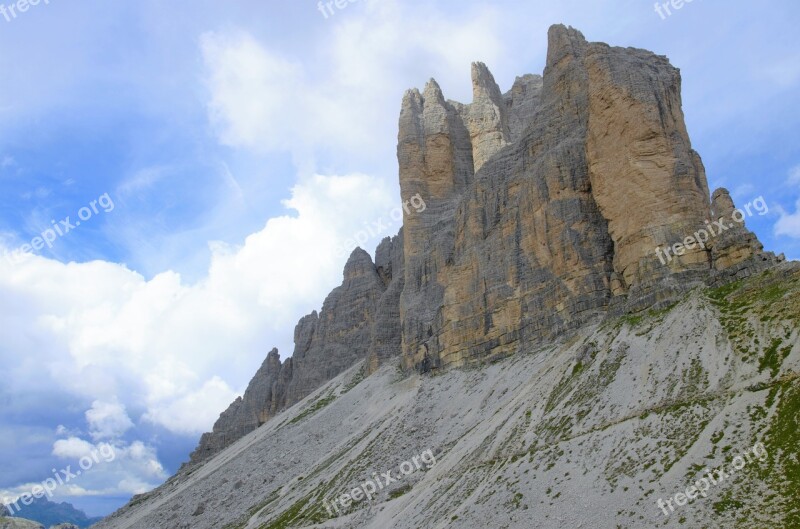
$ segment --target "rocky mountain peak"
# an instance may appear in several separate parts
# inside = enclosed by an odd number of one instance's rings
[[[282,363],[273,349],[243,397],[222,414],[212,433],[205,435],[193,459],[201,461],[302,399],[361,360],[370,374],[387,362],[398,362],[406,370],[424,372],[485,362],[533,349],[601,318],[669,306],[694,287],[745,278],[781,262],[741,223],[703,245],[689,245],[660,260],[658,251],[682,243],[715,216],[729,216],[735,208],[726,190],[718,190],[710,197],[704,166],[691,145],[682,110],[680,73],[663,57],[644,50],[588,42],[576,29],[557,24],[549,30],[547,62],[543,75],[524,74],[503,94],[486,64],[472,63],[473,102],[467,104],[446,100],[436,80],[405,93],[400,110],[397,154],[401,197],[421,196],[427,208],[405,216],[401,233],[380,243],[373,260],[361,247],[354,250],[345,265],[342,284],[331,292],[320,309],[300,319],[296,327],[294,355]]]
[[[724,188],[717,188],[712,195],[712,210],[715,216],[720,218],[725,217],[729,219],[731,218],[736,208],[733,200],[728,190]]]
[[[432,106],[432,105],[445,106],[445,100],[440,86],[435,79],[431,78],[425,85],[422,95],[423,99],[427,105]]]
[[[482,62],[473,62],[471,65],[471,73],[473,92],[473,103],[481,101],[489,101],[497,105],[502,101],[502,95],[499,87],[488,67]]]
[[[356,248],[349,257],[344,268],[343,276],[345,280],[351,280],[368,275],[373,275],[377,272],[375,266],[369,253],[360,248]]]
[[[548,34],[548,50],[546,63],[548,68],[556,67],[560,61],[569,56],[576,57],[583,55],[588,46],[587,41],[582,33],[576,29],[562,24],[558,24],[550,27]]]

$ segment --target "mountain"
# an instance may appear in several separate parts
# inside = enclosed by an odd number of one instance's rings
[[[387,286],[381,275],[388,265],[376,269],[369,254],[358,248],[350,257],[345,267],[342,285],[328,295],[319,314],[315,312],[301,319],[295,330],[295,354],[281,365],[278,351],[273,349],[241,398],[236,400],[220,417],[211,433],[203,435],[200,445],[192,455],[193,462],[202,461],[269,420],[279,411],[300,401],[324,383],[367,356],[374,333],[379,306]]]
[[[745,214],[762,214],[766,205],[761,197],[737,210],[726,189],[710,192],[700,155],[692,149],[681,108],[681,74],[665,58],[647,51],[588,42],[579,31],[559,25],[551,27],[544,75],[525,75],[503,94],[485,64],[472,65],[473,100],[469,105],[447,100],[435,80],[405,94],[401,106],[398,141],[399,178],[405,213],[401,233],[382,242],[372,257],[356,248],[345,266],[342,283],[326,299],[321,310],[302,318],[296,327],[294,355],[282,363],[273,349],[243,395],[226,410],[192,455],[192,461],[160,488],[140,497],[98,525],[99,529],[346,527],[380,528],[571,527],[800,527],[800,469],[797,465],[800,352],[800,264],[766,251],[746,225]]]
[[[0,516],[0,529],[44,529],[43,526],[38,523],[28,520],[20,518],[4,517]]]
[[[47,527],[54,526],[60,524],[72,524],[85,529],[103,518],[90,518],[82,511],[75,508],[72,504],[65,502],[57,503],[49,501],[47,498],[33,498],[31,505],[27,506],[19,503],[19,511],[15,506],[13,509],[14,516],[40,523]]]

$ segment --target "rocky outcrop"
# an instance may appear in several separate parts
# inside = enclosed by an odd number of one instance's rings
[[[0,529],[44,529],[44,526],[36,522],[20,518],[14,517],[0,517]]]
[[[776,257],[774,253],[764,251],[764,247],[755,234],[746,227],[746,217],[756,213],[763,213],[767,203],[747,204],[747,211],[737,209],[727,189],[721,188],[715,191],[712,197],[712,219],[704,228],[709,234],[709,241],[707,245],[711,251],[715,283],[745,278],[785,260],[783,255]],[[763,209],[753,211],[752,207]]]
[[[384,239],[376,250],[376,268],[386,287],[377,306],[370,341],[367,368],[368,374],[376,371],[378,367],[391,358],[399,357],[402,351],[402,331],[400,313],[400,296],[404,288],[405,280],[404,271],[403,234],[402,229],[397,236]]]
[[[690,238],[736,210],[726,190],[717,190],[711,200],[703,163],[691,145],[682,110],[680,73],[666,58],[644,50],[588,42],[578,30],[559,25],[550,28],[545,73],[519,77],[504,95],[484,63],[472,64],[473,101],[467,104],[447,100],[435,79],[404,94],[400,112],[397,150],[401,198],[423,197],[426,208],[405,211],[401,233],[380,243],[373,260],[358,248],[345,266],[344,283],[328,296],[321,311],[304,317],[296,326],[294,356],[281,365],[274,351],[241,399],[233,403],[197,449],[202,457],[215,452],[306,396],[360,360],[365,360],[368,374],[396,356],[404,368],[426,372],[444,367],[486,362],[535,347],[598,318],[666,306],[693,287],[745,277],[782,261],[764,249],[756,237],[740,222],[693,245]],[[662,248],[671,252],[664,260]]]
[[[643,50],[587,42],[579,31],[559,25],[550,29],[547,63],[543,78],[522,77],[503,98],[484,64],[473,65],[473,104],[447,103],[432,80],[423,94],[408,92],[401,109],[399,159],[402,194],[421,193],[432,207],[405,222],[406,277],[401,302],[404,365],[422,370],[486,360],[523,350],[583,324],[599,314],[635,310],[662,305],[734,265],[752,271],[766,263],[751,233],[730,234],[743,248],[722,240],[714,253],[709,247],[686,248],[665,266],[655,257],[655,249],[683,241],[712,217],[708,186],[701,158],[691,147],[681,108],[680,73],[665,58]],[[455,152],[472,151],[472,168],[463,166],[468,157],[456,157]],[[469,130],[470,149],[465,145],[460,123]]]
[[[301,338],[307,340],[293,355],[293,376],[288,387],[286,404],[291,405],[302,399],[320,386],[367,356],[371,339],[371,334],[379,301],[386,287],[369,254],[359,248],[352,253],[345,267],[343,284],[332,291],[326,299],[318,319],[303,330]]]
[[[401,288],[396,281],[392,282],[393,270],[403,270],[399,243],[400,237],[386,242],[377,254],[380,265],[376,267],[369,254],[360,248],[353,251],[344,269],[343,283],[328,295],[319,314],[315,311],[301,319],[296,326],[294,336],[295,347],[293,356],[282,363],[277,349],[272,350],[242,396],[232,403],[215,424],[212,431],[203,435],[197,448],[191,455],[192,463],[203,461],[257,428],[285,408],[300,401],[322,385],[359,361],[366,359],[373,343],[379,359],[399,354],[399,322],[393,318],[398,304],[389,301],[392,295],[397,297]],[[393,251],[393,242],[398,249]]]
[[[470,134],[470,141],[472,146],[474,171],[478,170],[497,152],[511,142],[508,113],[505,101],[493,76],[484,63],[473,63],[472,68],[473,101],[471,105],[458,107],[459,112]]]
[[[286,375],[291,376],[291,361],[287,361],[285,366],[281,364],[280,357],[277,349],[273,349],[249,384],[243,396],[238,398],[220,416],[214,426],[213,431],[202,436],[199,446],[191,456],[192,460],[200,460],[221,450],[266,422],[285,406],[286,394]]]

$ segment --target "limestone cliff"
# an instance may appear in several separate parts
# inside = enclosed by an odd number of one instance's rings
[[[367,356],[371,343],[375,342],[377,350],[384,350],[392,344],[390,326],[374,328],[375,320],[386,322],[386,309],[392,307],[389,302],[381,311],[379,303],[388,287],[380,273],[391,275],[391,249],[386,258],[383,251],[379,257],[390,259],[377,268],[365,251],[356,248],[345,266],[343,283],[328,295],[319,314],[315,311],[301,319],[295,329],[294,337],[295,345],[293,356],[281,364],[278,349],[273,349],[249,385],[244,395],[236,400],[219,418],[211,432],[203,435],[198,447],[191,456],[193,462],[199,462],[213,455],[263,424],[283,409],[300,401],[320,386]]]
[[[296,327],[294,355],[282,364],[273,350],[243,396],[224,412],[211,433],[205,434],[192,460],[202,461],[298,401],[364,358],[367,375],[389,360],[420,372],[489,361],[531,349],[599,318],[665,307],[691,289],[704,284],[718,285],[755,274],[782,261],[764,249],[754,234],[741,223],[707,237],[703,244],[686,244],[667,260],[658,259],[656,248],[671,248],[721,219],[730,218],[736,210],[726,190],[715,191],[712,202],[702,161],[691,145],[682,112],[680,72],[664,57],[642,50],[589,42],[575,29],[553,25],[548,36],[548,50],[544,75],[523,75],[504,95],[487,67],[481,63],[472,64],[473,101],[467,104],[447,100],[435,80],[405,93],[400,110],[397,154],[402,199],[419,195],[427,206],[421,211],[405,211],[401,233],[380,243],[374,261],[361,248],[353,252],[344,270],[344,282],[327,297],[321,311],[302,318]]]
[[[599,314],[663,306],[687,290],[712,279],[735,265],[738,277],[777,263],[743,226],[708,246],[684,250],[666,266],[655,257],[655,248],[682,242],[712,217],[708,185],[700,157],[691,147],[681,107],[679,72],[665,58],[646,51],[587,42],[577,30],[556,25],[550,29],[547,62],[543,78],[522,77],[504,97],[484,64],[473,64],[474,100],[469,106],[446,101],[434,80],[422,92],[407,92],[401,111],[398,155],[403,196],[420,193],[429,205],[425,212],[405,218],[405,287],[401,297],[404,366],[422,369],[484,361],[525,349],[578,327]]]
[[[800,263],[786,263],[723,287],[694,289],[669,308],[590,323],[573,334],[478,369],[451,369],[434,376],[399,376],[395,365],[387,364],[365,379],[356,365],[199,468],[178,475],[99,524],[95,529],[335,529],[539,529],[605,528],[648,529],[722,528],[753,529],[800,527],[800,428]],[[728,477],[705,488],[706,496],[660,508],[659,503],[683,493],[712,469],[726,471]],[[368,498],[352,493],[363,483],[387,472],[394,480]],[[401,468],[429,449],[436,457],[435,465],[405,476]],[[758,445],[764,448],[742,468],[734,461]],[[340,509],[330,507],[346,495],[354,499]]]

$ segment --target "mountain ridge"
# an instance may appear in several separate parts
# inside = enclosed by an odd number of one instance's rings
[[[729,218],[735,206],[725,188],[710,194],[701,157],[692,149],[680,105],[680,73],[663,57],[644,50],[588,42],[579,31],[558,24],[549,30],[547,64],[543,76],[525,74],[504,95],[485,63],[472,64],[473,101],[469,105],[447,100],[433,78],[422,91],[411,89],[403,97],[399,121],[398,154],[402,197],[421,196],[425,201],[424,211],[405,210],[401,232],[378,245],[374,264],[368,253],[356,248],[345,266],[342,285],[329,294],[321,311],[302,317],[295,330],[295,351],[283,364],[274,349],[242,397],[230,405],[192,454],[190,464],[199,464],[294,404],[356,362],[367,358],[368,373],[397,356],[406,370],[428,371],[513,354],[580,326],[605,312],[616,314],[666,306],[694,286],[725,283],[761,271],[784,260],[767,251],[743,223],[684,252],[660,264],[655,249],[669,247],[706,228],[711,219]]]
[[[647,51],[588,42],[578,30],[557,24],[549,30],[545,74],[521,76],[504,95],[484,63],[472,65],[473,101],[469,105],[447,100],[435,80],[404,93],[399,120],[398,153],[401,198],[421,196],[426,207],[405,212],[401,232],[378,245],[374,260],[361,248],[352,251],[340,285],[328,295],[321,310],[303,317],[295,328],[295,354],[282,363],[273,349],[243,396],[230,406],[179,473],[97,525],[97,529],[168,528],[281,529],[290,527],[395,529],[502,527],[735,527],[794,526],[800,523],[797,416],[800,404],[800,264],[766,252],[725,189],[709,190],[701,157],[691,146],[681,107],[681,75],[666,58]],[[711,483],[700,471],[726,467],[735,454],[754,454],[757,446],[765,451],[734,479]],[[394,472],[397,477],[365,499],[356,486]],[[421,454],[431,454],[436,463],[408,474],[401,469]],[[688,509],[680,498],[704,478],[709,485]]]
[[[293,527],[394,529],[504,527],[508,529],[578,527],[794,527],[800,520],[799,487],[795,456],[800,437],[796,424],[800,398],[800,263],[790,262],[722,287],[695,287],[673,306],[636,315],[606,317],[534,350],[490,362],[428,374],[407,374],[387,363],[365,378],[363,360],[281,415],[237,441],[208,462],[180,473],[97,525],[98,529],[158,528],[275,529]],[[657,503],[692,484],[704,468],[720,468],[761,441],[769,457],[746,467],[736,479],[725,480],[704,498],[665,517]],[[374,475],[393,469],[430,449],[438,462],[428,470],[404,477],[367,501],[356,502],[340,514],[327,512],[326,505]]]

